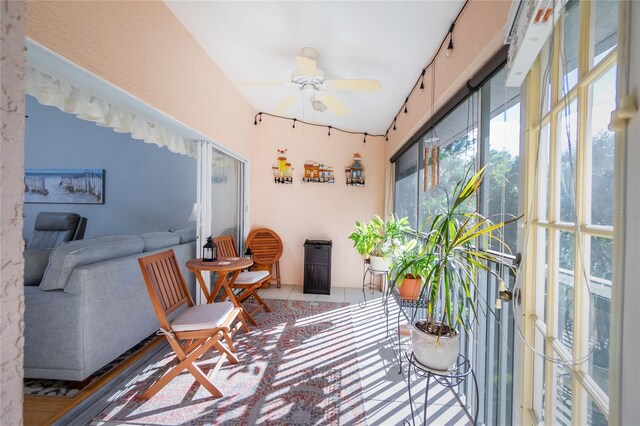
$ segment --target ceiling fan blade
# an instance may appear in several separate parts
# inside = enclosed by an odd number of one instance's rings
[[[289,83],[289,81],[279,80],[269,80],[265,81],[258,81],[238,82],[237,81],[236,86],[241,87],[256,87],[279,86],[283,86]]]
[[[379,80],[359,79],[339,79],[335,80],[328,80],[324,82],[331,85],[335,88],[341,90],[368,91],[379,91],[381,88],[381,84]]]
[[[281,114],[285,112],[299,97],[300,96],[300,92],[296,91],[298,92],[295,92],[290,95],[277,105],[273,112],[276,114]]]
[[[337,115],[346,115],[348,112],[348,108],[340,101],[335,97],[329,94],[323,94],[319,96],[319,100],[326,105],[328,109]]]
[[[312,59],[301,56],[296,56],[296,60],[300,73],[304,75],[311,76],[315,76],[317,73],[317,68],[316,61]]]

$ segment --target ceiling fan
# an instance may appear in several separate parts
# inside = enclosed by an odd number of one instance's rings
[[[301,51],[301,56],[296,56],[297,69],[292,72],[290,82],[275,82],[280,85],[295,85],[296,90],[277,105],[273,112],[278,115],[287,111],[300,97],[301,93],[307,94],[312,107],[315,111],[322,112],[328,110],[338,115],[344,115],[348,114],[348,108],[334,96],[330,94],[327,90],[379,91],[381,87],[379,80],[361,79],[337,79],[325,80],[325,73],[317,67],[318,51],[310,47],[304,47]],[[250,84],[255,86],[266,85],[273,85],[274,82],[256,82]]]

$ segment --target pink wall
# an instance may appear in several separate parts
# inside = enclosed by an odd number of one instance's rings
[[[385,147],[385,158],[390,158],[427,120],[459,90],[463,87],[486,62],[503,47],[504,27],[512,1],[471,0],[464,9],[456,24],[453,36],[454,50],[450,58],[446,58],[446,44],[436,59],[435,66],[428,69],[424,77],[425,91],[420,96],[418,88],[410,95],[408,105],[408,115],[399,114],[396,124],[397,131],[390,130],[389,139]],[[433,68],[435,71],[435,109],[431,107],[432,101],[431,92]]]
[[[97,75],[245,157],[249,157],[252,129],[253,109],[189,33],[161,1],[28,1],[27,6],[27,36],[73,62]]]
[[[384,172],[384,138],[370,138],[364,145],[362,135],[347,135],[333,130],[331,136],[327,136],[327,129],[297,124],[293,130],[291,121],[264,117],[262,123],[255,127],[255,139],[250,165],[250,209],[251,221],[255,227],[268,227],[277,232],[284,241],[284,252],[281,261],[282,282],[288,284],[303,284],[303,246],[305,239],[329,239],[333,241],[332,258],[332,285],[350,287],[361,285],[362,275],[362,259],[347,238],[354,228],[355,221],[368,221],[376,214],[383,215]],[[308,159],[334,167],[336,184],[301,183],[304,164]],[[294,183],[289,185],[274,184],[271,166],[276,164],[277,149],[287,149],[287,158],[294,168]],[[348,187],[345,183],[344,167],[350,165],[356,152],[361,154],[366,176],[366,187]]]

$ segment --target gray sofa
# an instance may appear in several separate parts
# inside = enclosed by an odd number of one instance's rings
[[[55,249],[48,260],[48,265],[39,285],[25,285],[25,327],[24,372],[26,378],[55,379],[81,381],[156,331],[160,328],[138,265],[138,257],[173,248],[192,295],[195,290],[195,278],[185,268],[185,262],[195,256],[195,227],[173,232],[158,232],[134,236],[107,236],[70,242]]]

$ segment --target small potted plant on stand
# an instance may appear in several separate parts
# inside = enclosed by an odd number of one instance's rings
[[[390,271],[390,285],[391,291],[397,285],[400,298],[407,300],[417,300],[422,287],[423,279],[421,275],[426,269],[429,257],[425,255],[425,248],[419,243],[417,239],[412,239],[400,247],[393,253]]]
[[[486,261],[497,261],[496,257],[477,248],[481,238],[486,238],[504,244],[493,232],[502,227],[504,223],[494,224],[477,212],[470,212],[469,206],[475,206],[475,195],[483,180],[484,168],[469,179],[458,183],[454,190],[454,195],[446,212],[438,215],[434,218],[425,237],[424,247],[420,254],[407,262],[403,270],[419,274],[424,281],[419,297],[428,300],[427,317],[414,322],[411,333],[412,347],[414,355],[418,362],[434,370],[447,370],[455,364],[460,350],[460,327],[467,328],[475,318],[477,314],[475,293],[477,289],[478,275],[482,271],[496,275],[487,265]]]
[[[405,240],[406,233],[410,231],[408,220],[406,217],[398,219],[393,214],[390,219],[385,222],[378,215],[368,223],[362,223],[356,222],[356,231],[352,232],[349,237],[353,242],[354,246],[361,255],[370,257],[371,268],[376,271],[388,271],[390,267],[390,256],[395,249]]]

